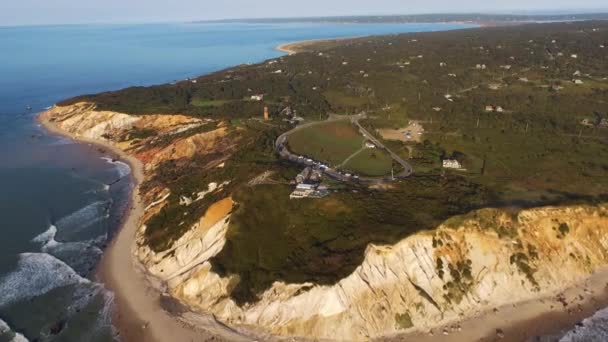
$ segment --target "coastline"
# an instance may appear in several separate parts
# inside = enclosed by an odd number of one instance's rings
[[[364,36],[354,36],[352,37],[345,37],[331,38],[315,39],[299,41],[290,42],[278,45],[274,49],[281,52],[288,54],[286,55],[291,55],[296,54],[302,52],[308,47],[315,44],[329,42],[336,42],[355,39],[361,38]]]
[[[139,194],[139,185],[144,179],[142,163],[136,158],[108,143],[76,136],[67,133],[39,116],[38,121],[50,132],[107,149],[131,166],[133,186],[129,212],[126,213],[121,226],[106,250],[98,267],[99,278],[115,295],[115,304],[117,309],[114,313],[113,322],[120,333],[121,338],[126,341],[178,341],[237,340],[239,336],[205,331],[181,321],[178,315],[167,312],[163,307],[162,293],[149,282],[144,271],[132,253],[135,235],[144,211],[144,207]],[[537,336],[553,335],[572,328],[579,322],[601,309],[608,306],[608,295],[606,288],[608,281],[608,268],[603,268],[588,278],[561,291],[569,304],[564,307],[561,301],[555,299],[557,293],[534,299],[481,312],[457,322],[434,328],[431,335],[429,331],[413,332],[404,335],[377,338],[381,341],[400,341],[405,338],[420,342],[451,341],[461,342],[468,341],[497,341],[499,332],[505,336],[500,341],[522,341],[533,340]],[[291,55],[297,53],[309,46],[318,43],[354,39],[359,37],[310,40],[279,45],[274,49]],[[444,328],[448,334],[443,334]]]
[[[416,331],[396,336],[381,338],[380,341],[401,341],[405,339],[420,342],[435,342],[439,341],[456,342],[483,341],[494,341],[498,340],[512,342],[535,341],[552,342],[557,341],[567,332],[575,328],[583,320],[592,316],[598,311],[608,307],[608,266],[604,266],[589,277],[569,286],[564,290],[525,301],[478,312],[473,316],[426,331]]]
[[[144,206],[139,193],[139,186],[144,180],[143,164],[136,158],[106,142],[76,136],[60,129],[40,113],[36,120],[50,133],[70,138],[80,142],[96,146],[105,149],[122,161],[127,163],[131,169],[131,177],[133,184],[129,209],[103,255],[97,269],[97,276],[107,289],[113,293],[115,309],[113,313],[112,321],[122,341],[148,341],[152,342],[177,341],[233,341],[239,338],[231,334],[224,334],[220,331],[213,333],[199,329],[180,320],[177,316],[165,311],[162,302],[163,297],[161,292],[152,286],[143,268],[134,257],[132,252],[135,242],[135,235],[144,212]]]
[[[176,340],[193,341],[225,341],[248,340],[241,335],[213,320],[197,315],[198,328],[181,320],[179,314],[166,311],[166,299],[158,288],[153,286],[132,253],[135,237],[144,208],[137,187],[144,179],[142,163],[134,157],[106,142],[83,138],[66,133],[40,115],[37,120],[50,132],[107,149],[131,166],[133,186],[130,210],[125,216],[122,225],[105,251],[98,268],[98,277],[114,295],[116,309],[113,315],[113,323],[123,341],[153,341],[160,342]],[[423,342],[452,341],[456,342],[481,341],[553,341],[563,333],[574,328],[579,322],[608,306],[608,265],[589,277],[569,286],[562,291],[526,301],[478,312],[471,316],[428,330],[374,338],[379,341],[400,341],[407,339]],[[539,335],[548,339],[538,340]]]

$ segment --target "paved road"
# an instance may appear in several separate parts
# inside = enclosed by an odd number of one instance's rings
[[[383,144],[359,124],[359,120],[366,117],[366,113],[361,113],[354,116],[343,116],[333,115],[325,121],[312,122],[298,126],[291,130],[279,136],[275,142],[275,149],[281,158],[285,159],[304,166],[320,166],[324,164],[306,157],[293,154],[287,149],[286,144],[288,136],[292,133],[299,130],[316,125],[329,122],[350,119],[350,121],[358,127],[362,135],[374,143],[377,147],[386,151],[398,163],[405,169],[394,177],[379,178],[365,177],[349,176],[335,169],[329,168],[323,168],[324,174],[336,180],[347,182],[348,181],[358,181],[362,183],[373,184],[379,184],[392,182],[397,179],[404,178],[411,176],[413,172],[413,168],[404,160],[392,151],[384,146]]]
[[[395,153],[389,149],[385,146],[377,139],[362,126],[359,122],[360,118],[354,118],[350,121],[357,126],[364,137],[374,143],[377,147],[382,149],[386,151],[392,158],[404,168],[402,172],[395,176],[395,178],[399,178],[408,177],[414,172],[412,166]]]

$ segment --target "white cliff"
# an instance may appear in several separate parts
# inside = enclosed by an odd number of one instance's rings
[[[212,270],[210,259],[222,251],[230,224],[230,216],[234,202],[228,197],[209,207],[205,215],[166,250],[156,253],[146,245],[144,224],[138,232],[134,253],[150,274],[164,282],[169,293],[196,312],[207,313],[234,327],[285,336],[303,336],[321,339],[362,340],[415,328],[429,328],[471,315],[477,311],[538,297],[562,289],[586,277],[608,262],[608,205],[536,208],[524,210],[514,215],[503,210],[485,209],[448,220],[434,230],[413,235],[392,246],[368,245],[363,262],[352,274],[332,285],[274,283],[255,303],[239,306],[230,297],[231,290],[238,284],[238,276],[221,277]],[[42,119],[51,121],[60,129],[71,134],[97,140],[123,136],[134,129],[152,129],[160,135],[174,134],[204,124],[201,120],[178,115],[138,116],[96,110],[94,105],[82,103],[67,107],[56,107],[43,114]],[[136,155],[145,165],[149,176],[160,162],[170,159],[188,158],[201,151],[230,151],[239,139],[219,139],[226,136],[226,130],[219,124],[214,130],[176,139],[167,146],[140,148],[155,139],[151,136],[142,142],[113,140],[109,142]],[[143,195],[147,208],[141,222],[162,209],[170,193],[169,189],[156,188]],[[198,199],[221,188],[219,184],[210,184],[207,189],[199,189],[192,197]],[[189,196],[183,204],[193,201]]]
[[[387,334],[402,332],[410,328],[428,328],[467,316],[479,310],[525,300],[560,289],[587,276],[606,263],[608,256],[608,209],[605,205],[598,207],[554,207],[524,210],[514,218],[501,210],[484,209],[463,218],[455,218],[431,232],[420,233],[405,239],[393,246],[368,246],[363,264],[350,275],[331,287],[312,284],[286,284],[277,282],[261,296],[258,302],[240,307],[230,297],[230,292],[238,280],[237,276],[222,278],[212,271],[209,259],[221,251],[229,223],[229,216],[220,220],[210,229],[201,231],[199,222],[168,251],[155,255],[144,244],[139,247],[138,256],[153,274],[167,282],[171,294],[196,311],[211,313],[218,319],[231,325],[265,330],[278,335],[347,340],[363,340]]]

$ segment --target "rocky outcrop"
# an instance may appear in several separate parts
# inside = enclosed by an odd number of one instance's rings
[[[109,142],[124,150],[129,148],[134,139],[126,139],[118,142],[118,137],[127,136],[129,132],[137,129],[151,131],[155,137],[170,134],[175,134],[203,125],[203,120],[181,115],[152,115],[138,116],[115,112],[97,110],[95,104],[83,102],[68,106],[56,106],[41,114],[41,119],[52,123],[60,130],[78,138],[80,137],[100,141]]]
[[[468,316],[477,311],[533,298],[562,289],[586,277],[608,262],[608,205],[535,208],[514,213],[496,209],[485,209],[450,219],[432,231],[415,234],[392,246],[368,246],[363,263],[350,275],[331,286],[320,286],[312,283],[296,284],[274,283],[272,287],[260,295],[257,302],[239,307],[229,296],[239,279],[236,275],[221,277],[211,269],[210,259],[221,251],[225,244],[233,202],[232,198],[227,197],[210,206],[201,218],[166,250],[156,253],[146,245],[144,224],[138,231],[134,253],[150,273],[164,283],[168,292],[196,312],[209,313],[221,321],[237,328],[285,336],[303,336],[322,339],[363,340],[382,335],[403,332],[413,328],[429,328]],[[96,110],[94,105],[82,103],[67,107],[56,107],[42,115],[42,119],[75,136],[106,141],[134,154],[145,163],[149,175],[163,160],[191,158],[195,153],[209,153],[226,150],[237,142],[226,138],[226,130],[220,125],[209,131],[185,136],[177,134],[202,125],[204,121],[179,115],[139,116]],[[163,207],[171,193],[169,189],[155,188],[145,195],[146,206],[143,222]],[[187,206],[226,185],[212,183],[191,197],[183,197],[180,205]],[[167,146],[145,148],[156,137],[177,136]],[[155,137],[128,139],[130,132],[139,130],[153,130]]]
[[[561,289],[587,276],[608,261],[608,206],[553,207],[525,210],[514,216],[501,210],[484,209],[465,216],[452,218],[433,231],[414,235],[393,246],[368,246],[363,264],[350,275],[331,287],[312,284],[286,284],[278,282],[261,295],[258,302],[240,307],[230,297],[230,291],[238,281],[238,276],[221,277],[212,271],[209,259],[221,250],[227,229],[229,216],[220,220],[210,229],[201,229],[200,222],[168,251],[156,255],[142,245],[138,255],[152,273],[166,282],[171,293],[194,310],[212,314],[223,322],[236,326],[261,328],[273,334],[333,339],[337,336],[345,340],[363,340],[377,336],[405,331],[411,328],[430,328],[471,314],[482,309],[529,299]]]

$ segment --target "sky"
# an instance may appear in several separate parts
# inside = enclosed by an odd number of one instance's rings
[[[115,23],[167,22],[239,18],[252,18],[359,15],[471,12],[494,13],[515,12],[520,13],[528,11],[538,12],[583,11],[608,11],[608,1],[604,0],[303,0],[220,0],[216,1],[202,0],[0,0],[0,26],[39,24]]]

